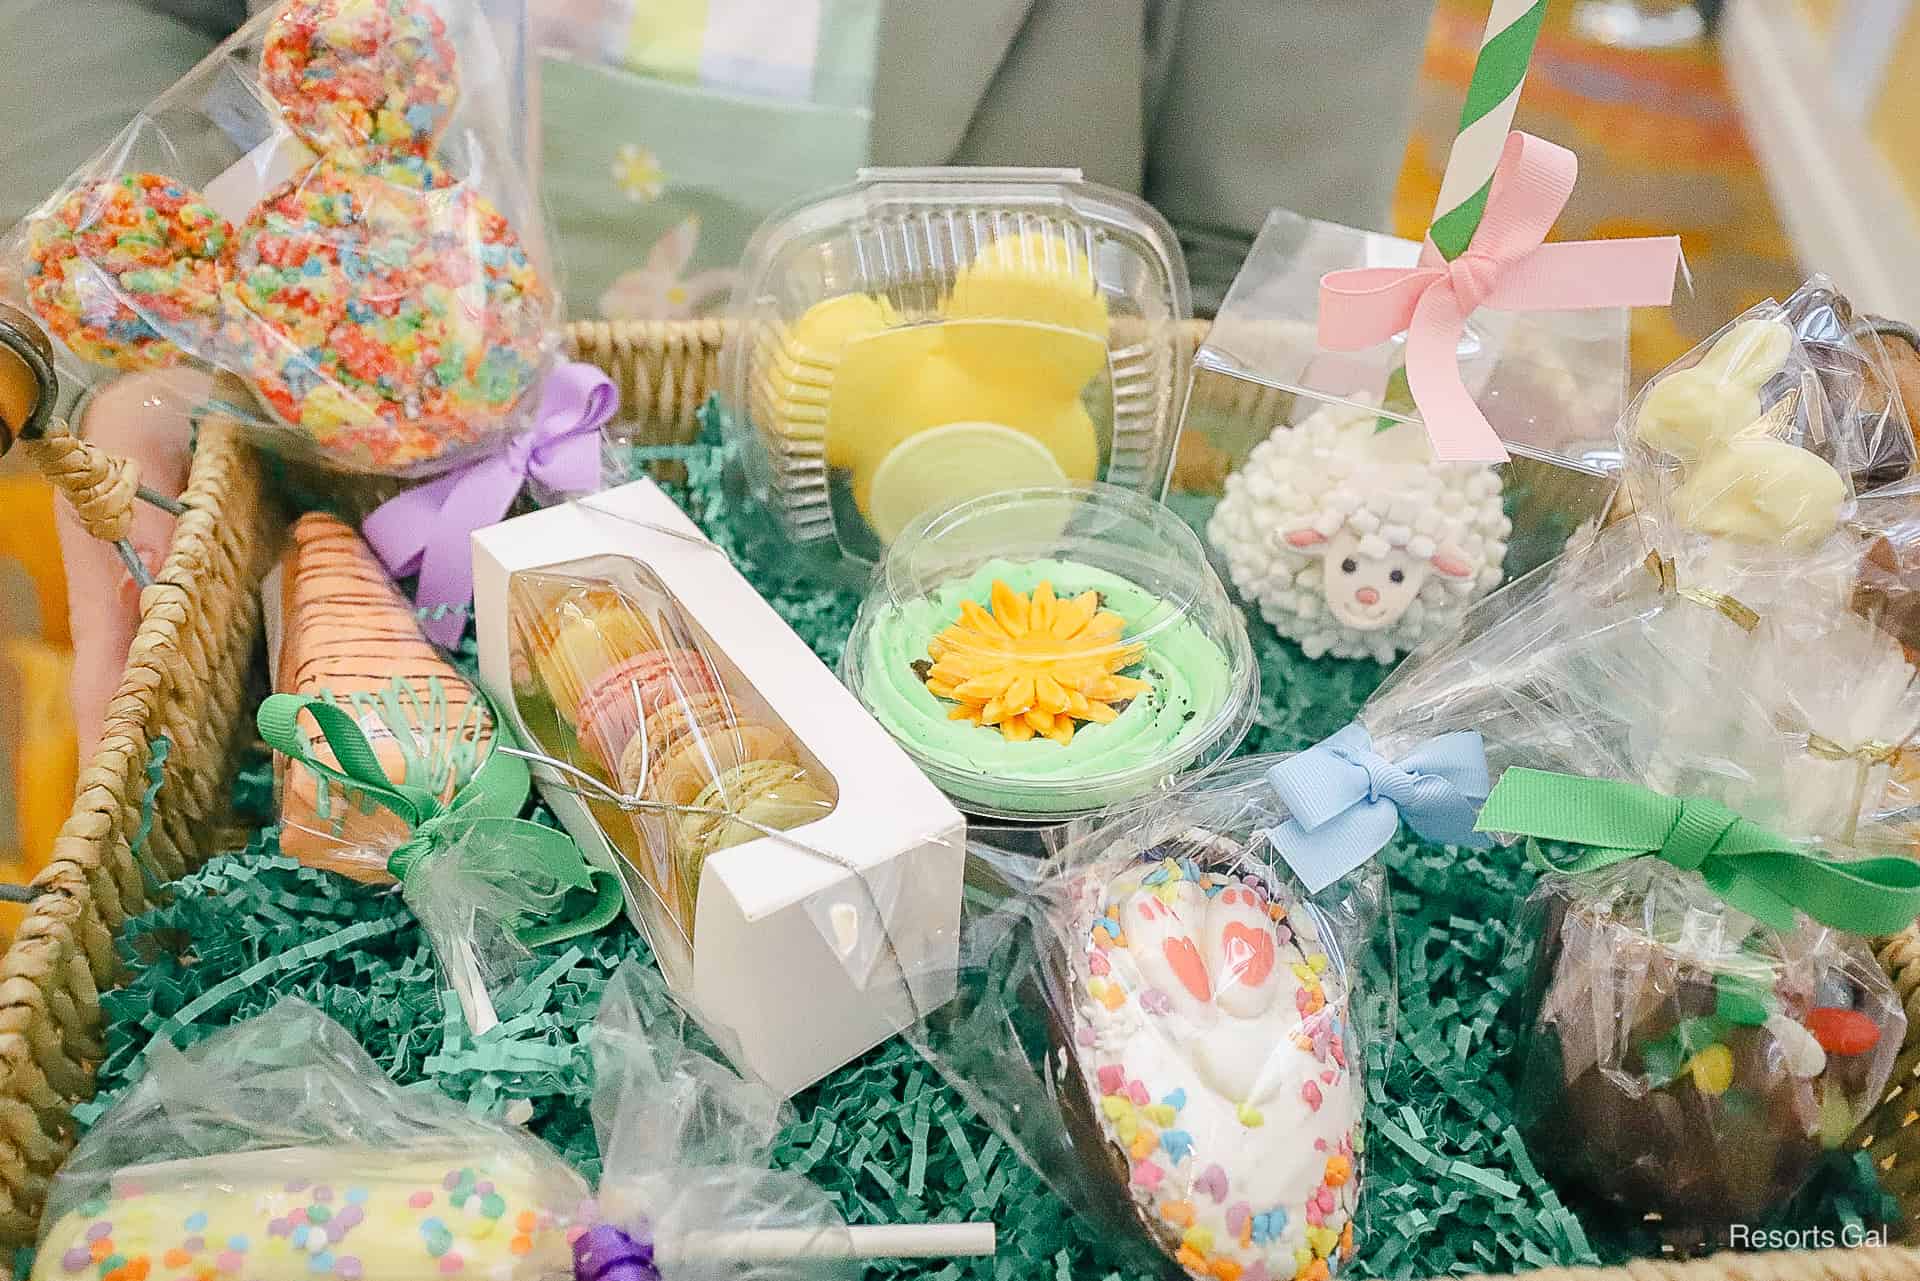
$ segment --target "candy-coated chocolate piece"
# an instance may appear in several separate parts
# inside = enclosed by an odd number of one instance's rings
[[[1802,1024],[1783,1014],[1774,1014],[1767,1019],[1765,1026],[1779,1047],[1783,1060],[1792,1076],[1801,1079],[1812,1079],[1825,1070],[1827,1054],[1813,1034]]]
[[[1720,1096],[1732,1085],[1733,1061],[1731,1050],[1724,1044],[1715,1044],[1707,1047],[1692,1057],[1687,1066],[1695,1086],[1703,1095]]]
[[[1868,1015],[1856,1010],[1821,1007],[1811,1010],[1805,1018],[1806,1026],[1822,1049],[1831,1055],[1850,1056],[1863,1054],[1873,1049],[1880,1039],[1880,1029]]]

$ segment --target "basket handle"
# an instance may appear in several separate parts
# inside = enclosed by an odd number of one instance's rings
[[[37,324],[20,310],[0,303],[0,454],[17,444],[67,499],[87,533],[116,545],[133,576],[143,588],[153,581],[128,539],[132,527],[134,499],[141,494],[136,463],[115,456],[74,434],[69,425],[53,413],[59,392],[51,345]]]

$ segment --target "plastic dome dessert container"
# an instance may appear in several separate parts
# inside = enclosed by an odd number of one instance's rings
[[[842,676],[855,694],[936,785],[971,815],[1020,821],[1062,821],[1145,795],[1182,774],[1208,770],[1236,748],[1252,722],[1259,680],[1244,622],[1191,530],[1162,505],[1116,486],[1032,487],[983,496],[919,519],[895,540],[874,576],[842,661]]]
[[[962,168],[866,170],[853,185],[773,215],[748,246],[720,371],[728,427],[752,491],[790,539],[830,562],[851,562],[861,575],[918,516],[997,489],[1104,482],[1157,499],[1165,488],[1185,376],[1180,327],[1191,311],[1184,262],[1169,226],[1150,206],[1064,170]]]

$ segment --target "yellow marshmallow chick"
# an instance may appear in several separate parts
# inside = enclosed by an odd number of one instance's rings
[[[1784,369],[1794,340],[1786,323],[1769,318],[1743,321],[1718,340],[1698,364],[1660,379],[1648,392],[1636,420],[1635,431],[1640,441],[1683,460],[1693,460],[1738,437],[1764,433],[1760,395],[1762,387]]]

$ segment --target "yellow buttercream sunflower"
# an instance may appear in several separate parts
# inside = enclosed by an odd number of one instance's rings
[[[1042,736],[1063,745],[1071,742],[1078,722],[1110,723],[1120,715],[1114,704],[1146,694],[1148,683],[1118,674],[1141,659],[1142,646],[1121,643],[1126,621],[1114,612],[1100,610],[1099,594],[1091,590],[1068,600],[1057,599],[1050,582],[1042,581],[1028,597],[996,579],[990,590],[991,612],[972,601],[961,602],[960,619],[929,642],[928,692],[956,703],[949,718],[998,728],[1006,740],[1020,742]]]

